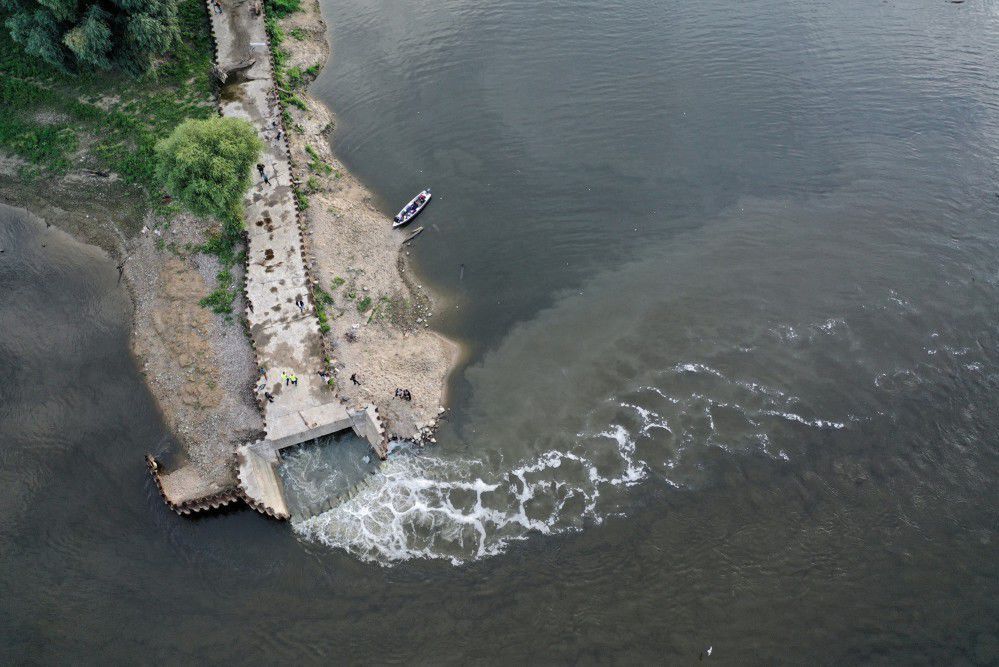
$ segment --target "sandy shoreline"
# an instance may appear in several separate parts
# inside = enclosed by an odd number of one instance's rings
[[[235,484],[233,456],[236,447],[260,436],[264,424],[253,389],[258,375],[254,354],[239,314],[246,308],[241,295],[233,305],[234,317],[217,316],[197,303],[214,288],[215,259],[186,249],[203,242],[214,223],[180,213],[166,224],[151,215],[136,216],[116,178],[98,179],[73,171],[37,187],[26,187],[13,181],[0,188],[0,201],[28,209],[80,239],[99,246],[124,263],[125,284],[134,306],[130,349],[167,426],[180,445],[176,463],[191,462],[201,478],[199,493],[227,490]],[[374,207],[372,194],[333,156],[328,138],[334,118],[324,104],[304,92],[298,92],[308,109],[288,108],[297,130],[287,128],[294,172],[303,189],[310,183],[309,206],[302,216],[307,228],[306,251],[312,276],[331,297],[327,343],[338,378],[337,392],[352,406],[374,403],[383,417],[390,437],[418,439],[432,436],[432,427],[445,404],[448,375],[461,359],[462,349],[428,327],[433,305],[431,297],[407,269],[402,243],[408,233],[391,230],[391,219]],[[301,10],[280,21],[287,34],[295,27],[304,39],[285,39],[289,67],[324,66],[331,52],[318,0],[307,0]],[[0,175],[14,176],[19,165],[17,159],[0,159]],[[331,168],[318,174],[309,168],[317,157]],[[395,388],[409,389],[412,402],[394,398]]]
[[[463,353],[459,345],[428,328],[433,315],[433,298],[408,269],[402,243],[412,230],[392,230],[391,219],[375,207],[373,196],[332,153],[328,136],[335,119],[325,104],[304,92],[298,92],[308,109],[289,108],[294,124],[301,130],[288,133],[295,176],[304,187],[311,182],[310,206],[303,214],[309,233],[306,240],[311,272],[334,300],[329,308],[331,331],[326,334],[339,380],[338,392],[354,406],[373,402],[386,420],[390,437],[417,438],[420,430],[432,426],[445,403],[447,379]],[[278,22],[287,35],[294,31],[301,39],[286,37],[281,47],[288,52],[288,67],[324,67],[330,55],[326,26],[318,0],[305,0],[301,10]],[[395,388],[409,389],[413,397],[411,403],[394,398]],[[331,169],[310,169],[317,157]],[[370,299],[370,306],[362,310],[363,299]],[[349,381],[354,374],[361,384]]]

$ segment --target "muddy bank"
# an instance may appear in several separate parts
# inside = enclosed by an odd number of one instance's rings
[[[435,303],[406,265],[402,242],[418,226],[416,222],[407,230],[392,230],[390,217],[375,207],[373,194],[348,172],[330,149],[329,135],[334,129],[334,116],[323,103],[304,92],[298,92],[307,109],[288,106],[295,129],[288,132],[293,166],[300,188],[308,194],[309,206],[303,215],[309,232],[306,241],[312,274],[332,300],[327,307],[330,329],[326,334],[337,372],[339,393],[355,406],[373,402],[386,420],[391,436],[413,438],[433,423],[444,406],[447,377],[460,358],[460,346],[429,329]],[[318,0],[307,0],[300,10],[279,22],[286,36],[294,33],[297,38],[286,38],[280,47],[288,53],[287,68],[307,69],[324,66],[331,52]],[[411,402],[395,398],[397,387],[410,390]]]

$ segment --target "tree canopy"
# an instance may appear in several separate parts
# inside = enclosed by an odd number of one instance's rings
[[[214,216],[226,222],[241,214],[243,197],[252,183],[252,170],[264,145],[253,127],[245,121],[232,118],[214,117],[203,120],[187,120],[156,145],[157,173],[167,190],[196,214]]]
[[[177,0],[0,0],[0,15],[13,40],[19,43],[29,55],[39,57],[60,68],[81,70],[92,69],[107,70],[116,67],[132,70],[145,70],[154,58],[166,52],[178,38]]]

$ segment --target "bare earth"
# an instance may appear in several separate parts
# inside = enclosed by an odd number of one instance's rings
[[[236,446],[256,439],[263,430],[263,420],[254,399],[253,386],[257,371],[252,349],[238,319],[228,321],[198,304],[198,300],[213,289],[218,267],[213,257],[201,254],[179,257],[155,247],[156,232],[148,231],[130,244],[130,256],[126,263],[126,272],[134,295],[136,324],[133,334],[133,352],[168,425],[182,445],[186,459],[194,464],[204,482],[204,488],[192,489],[191,495],[203,495],[230,487],[235,483],[233,453]],[[205,237],[202,226],[188,216],[180,216],[163,235],[176,243],[197,242]],[[242,312],[241,297],[234,305],[234,312]]]
[[[374,207],[372,194],[343,167],[330,150],[328,137],[335,119],[323,103],[301,92],[308,108],[307,112],[289,106],[294,122],[303,132],[288,131],[296,177],[305,191],[313,190],[304,216],[311,234],[308,243],[312,275],[318,277],[321,287],[332,295],[335,303],[329,308],[331,331],[327,334],[335,356],[339,392],[353,407],[372,402],[386,420],[390,436],[417,439],[422,429],[430,431],[445,403],[446,378],[460,357],[460,346],[428,329],[432,311],[432,299],[407,269],[401,249],[403,241],[420,223],[415,221],[408,230],[392,230],[391,217]],[[329,55],[326,29],[317,0],[308,0],[299,11],[280,22],[286,36],[282,48],[289,52],[288,66],[306,68],[325,62]],[[305,151],[308,145],[333,171],[309,168],[315,159]],[[410,390],[411,403],[394,397],[396,387]],[[307,36],[300,40],[289,36],[296,27]],[[355,373],[360,386],[349,380]],[[366,296],[371,304],[363,307]]]

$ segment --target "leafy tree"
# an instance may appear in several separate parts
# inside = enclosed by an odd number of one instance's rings
[[[253,127],[242,119],[213,117],[205,120],[187,120],[176,128],[169,136],[156,144],[157,174],[167,190],[197,214],[214,216],[226,222],[238,219],[242,211],[243,197],[252,183],[251,172],[264,146]]]
[[[108,70],[116,66],[131,70],[145,70],[154,58],[166,52],[178,40],[177,0],[0,0],[0,13],[12,39],[21,44],[27,54],[41,58],[62,69],[91,69]]]

